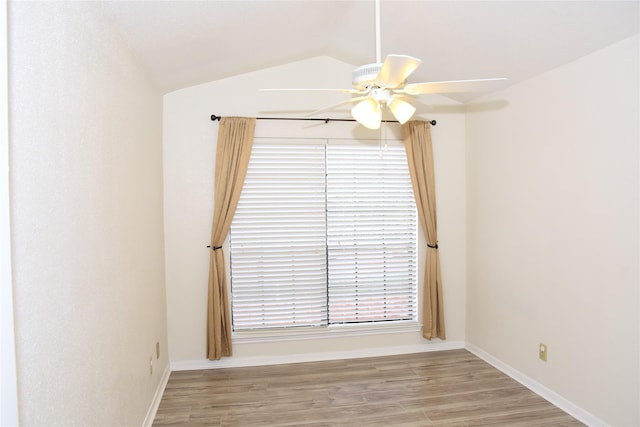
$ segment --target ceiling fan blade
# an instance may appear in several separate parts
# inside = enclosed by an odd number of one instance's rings
[[[369,96],[363,96],[359,97],[351,98],[350,99],[340,102],[324,108],[315,111],[307,115],[307,117],[312,116],[333,110],[341,106],[361,101],[367,98]]]
[[[451,93],[484,92],[489,92],[500,89],[505,87],[508,82],[507,78],[497,78],[495,79],[488,79],[466,80],[450,81],[432,82],[408,84],[404,87],[403,92],[410,95],[430,94]]]
[[[291,92],[296,91],[321,91],[338,92],[350,94],[362,94],[367,92],[365,91],[360,91],[353,89],[343,89],[321,88],[270,88],[266,89],[258,89],[259,91],[268,92],[278,92],[287,91]]]
[[[375,83],[379,86],[385,88],[396,88],[402,85],[410,74],[419,66],[421,62],[419,59],[404,55],[388,55],[385,60],[376,78]]]

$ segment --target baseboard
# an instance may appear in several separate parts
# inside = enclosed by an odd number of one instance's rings
[[[144,421],[143,423],[143,427],[151,427],[155,418],[158,409],[165,389],[169,379],[171,371],[169,363],[167,365],[164,372],[156,390],[155,394]]]
[[[433,342],[422,344],[402,346],[370,348],[335,352],[309,353],[260,357],[230,357],[215,361],[203,360],[176,361],[171,363],[171,371],[177,371],[239,367],[272,365],[323,361],[345,359],[376,357],[395,355],[459,349],[465,348],[465,343],[461,341],[444,341],[442,342]]]
[[[563,410],[578,420],[587,425],[593,427],[609,427],[608,424],[538,382],[519,371],[506,364],[478,347],[472,344],[467,343],[465,348],[472,353],[485,361],[548,401],[557,407]]]

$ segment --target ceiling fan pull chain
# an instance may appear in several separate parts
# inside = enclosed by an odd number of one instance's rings
[[[384,143],[383,152],[386,152],[388,147],[387,141],[388,141],[387,137],[388,125],[388,121],[385,121],[384,124]],[[386,106],[385,104],[385,108],[386,110]]]
[[[380,126],[379,149],[379,157],[382,158],[384,157],[384,153],[386,152],[388,147],[387,140],[387,132],[388,120],[382,120],[381,126]],[[382,105],[381,107],[383,110],[386,109],[386,105]],[[383,139],[384,141],[384,146],[383,143]]]
[[[387,124],[383,124],[380,128],[379,145],[379,158],[382,159],[384,153],[382,139],[383,137],[382,132],[383,134],[383,129],[386,125]]]

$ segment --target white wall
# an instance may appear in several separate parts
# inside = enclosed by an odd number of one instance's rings
[[[9,75],[12,243],[20,421],[22,425],[142,425],[168,362],[163,260],[161,123],[163,102],[101,14],[99,3],[77,2],[13,2],[9,4]],[[155,342],[161,343],[160,359],[155,358]],[[154,362],[154,375],[149,375],[149,357]]]
[[[506,108],[467,114],[468,257],[467,341],[547,387],[609,424],[619,426],[640,425],[639,210],[639,144],[640,138],[639,37],[635,36],[506,90],[494,99],[507,99]],[[539,361],[537,345],[542,341],[548,345],[548,362]]]
[[[165,231],[168,325],[171,361],[174,368],[192,366],[194,361],[205,361],[205,330],[209,243],[213,206],[213,180],[218,124],[210,121],[210,115],[275,116],[300,116],[302,111],[312,111],[346,99],[343,93],[286,93],[258,92],[259,88],[323,87],[348,89],[353,66],[325,57],[320,57],[192,87],[164,95],[164,151]],[[440,120],[433,130],[436,172],[439,231],[442,262],[448,342],[463,343],[465,319],[465,199],[464,114],[432,114],[424,117]],[[329,352],[367,351],[374,349],[393,352],[400,348],[415,348],[428,345],[417,330],[389,335],[371,335],[338,339],[302,340],[273,343],[235,341],[233,358],[255,358],[252,363],[259,363],[269,357],[303,354],[308,358],[321,358]],[[274,135],[279,136],[353,136],[361,133],[363,128],[352,123],[279,122],[257,121],[256,136]],[[321,117],[349,117],[348,111],[325,113]],[[365,137],[379,138],[380,132],[363,132]]]
[[[17,380],[15,357],[14,315],[13,306],[13,293],[11,267],[10,220],[9,202],[10,198],[9,179],[9,141],[8,118],[8,46],[7,31],[0,31],[0,98],[1,102],[0,107],[0,237],[0,291],[0,426],[13,426],[18,425]],[[0,28],[7,28],[7,3],[3,0],[0,4]]]

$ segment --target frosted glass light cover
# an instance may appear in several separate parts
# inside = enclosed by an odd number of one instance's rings
[[[362,124],[364,126],[370,129],[380,129],[381,117],[382,116],[380,106],[377,101],[371,98],[368,98],[355,105],[352,109],[352,114],[355,120]]]
[[[393,114],[400,124],[404,124],[412,117],[416,110],[414,106],[407,102],[397,98],[393,98],[387,105]]]

